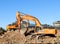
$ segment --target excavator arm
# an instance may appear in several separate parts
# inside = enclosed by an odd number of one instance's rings
[[[19,22],[21,22],[20,13],[18,12],[16,12],[16,21],[14,25],[8,25],[7,24],[6,29],[13,29],[20,28],[21,23]]]

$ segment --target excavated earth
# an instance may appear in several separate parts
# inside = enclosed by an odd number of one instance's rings
[[[31,35],[25,36],[26,35],[22,34],[23,32],[23,30],[21,34],[19,31],[20,30],[16,30],[14,31],[13,30],[5,32],[3,35],[0,35],[0,44],[60,44],[60,30],[58,30],[58,34],[57,32],[56,37],[52,37],[46,36],[38,38],[38,36],[34,37],[31,37]]]

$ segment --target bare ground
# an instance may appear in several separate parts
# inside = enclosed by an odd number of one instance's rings
[[[60,30],[58,30],[58,34],[57,32],[56,37],[51,37],[47,36],[38,38],[37,36],[32,38],[31,39],[31,35],[25,36],[23,35],[25,34],[21,34],[18,30],[15,31],[11,30],[13,31],[8,31],[4,33],[4,34],[0,36],[0,44],[48,44],[46,43],[51,44],[49,43],[54,44],[60,43]]]

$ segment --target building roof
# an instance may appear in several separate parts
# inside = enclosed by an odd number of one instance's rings
[[[52,24],[60,24],[60,21],[57,21]]]

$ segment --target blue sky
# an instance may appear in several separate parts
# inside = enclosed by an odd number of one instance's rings
[[[0,27],[1,27],[5,28],[6,26],[7,25],[13,22],[15,22],[16,18],[15,19],[16,15],[16,11],[18,11],[29,14],[36,17],[37,18],[38,18],[42,25],[43,24],[47,24],[52,25],[53,22],[56,21],[60,20],[60,0],[0,0]]]

